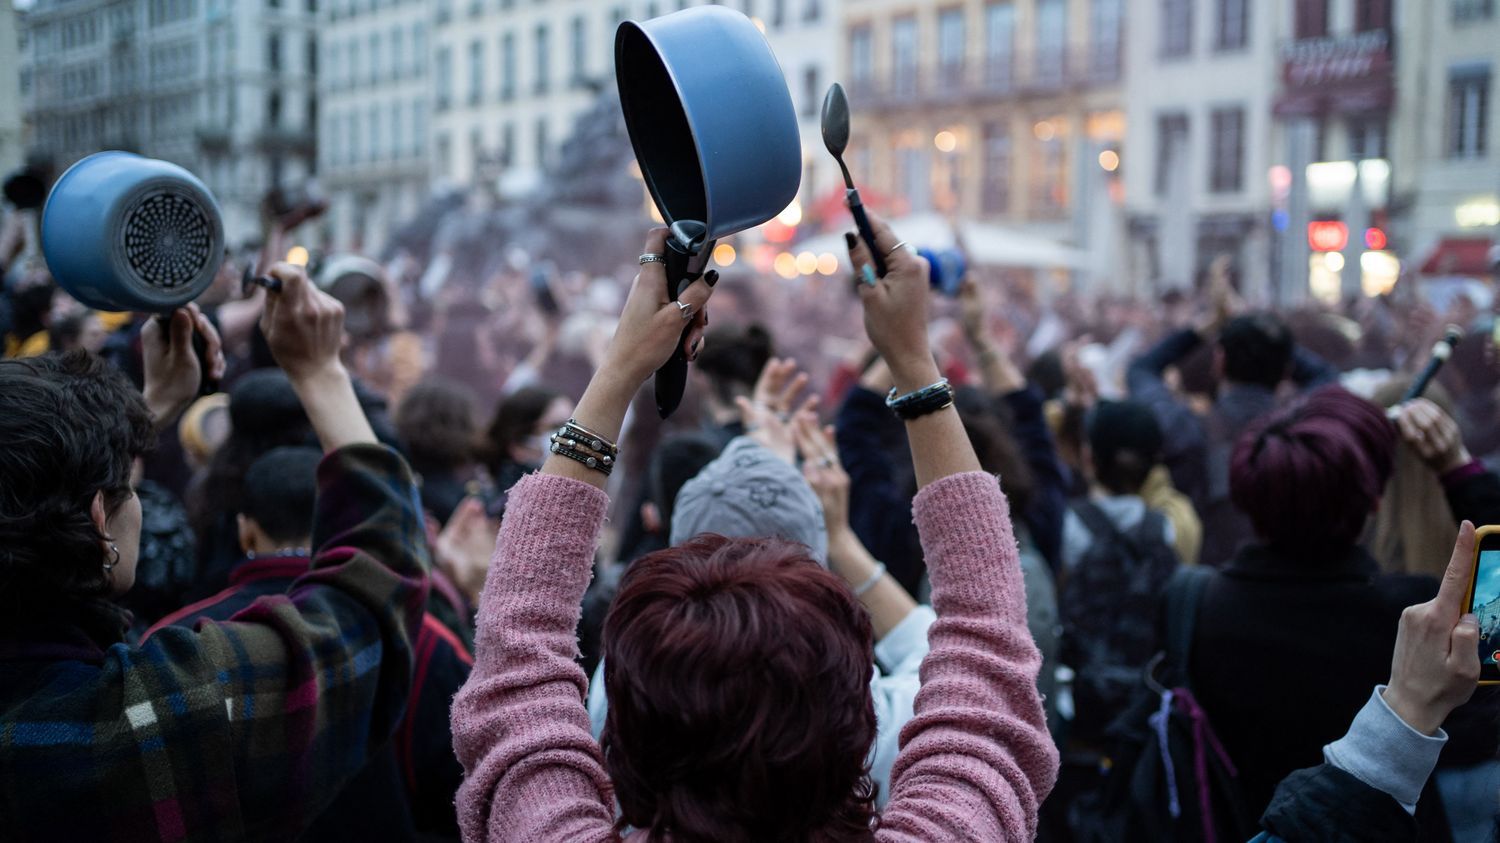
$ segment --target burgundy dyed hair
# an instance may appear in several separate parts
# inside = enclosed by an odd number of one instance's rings
[[[1392,471],[1396,438],[1394,429],[1380,408],[1335,385],[1315,391],[1302,401],[1255,424],[1241,436],[1232,454],[1230,470],[1231,497],[1235,505],[1248,515],[1260,539],[1282,552],[1302,557],[1344,550],[1356,543],[1370,514],[1374,511]]]
[[[610,705],[601,743],[622,811],[620,826],[647,829],[652,839],[686,843],[702,841],[867,841],[873,838],[874,800],[866,757],[877,732],[871,692],[873,637],[870,617],[845,583],[815,562],[803,546],[776,539],[736,539],[707,535],[637,560],[628,570],[604,626],[605,684]]]

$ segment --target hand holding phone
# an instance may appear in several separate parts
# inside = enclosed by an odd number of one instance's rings
[[[1463,522],[1438,593],[1431,601],[1407,608],[1400,618],[1390,681],[1382,696],[1388,706],[1409,726],[1428,735],[1435,734],[1450,712],[1470,699],[1483,672],[1479,659],[1483,637],[1470,608],[1473,604],[1473,586],[1483,541],[1477,541],[1473,525]],[[1481,532],[1495,542],[1500,539],[1500,527],[1487,527]],[[1487,667],[1491,677],[1495,676],[1496,666],[1492,657]],[[1492,567],[1500,571],[1500,553],[1495,554]]]
[[[1477,648],[1480,659],[1480,684],[1500,684],[1500,526],[1487,526],[1475,531],[1472,570],[1466,578],[1467,596],[1464,606],[1465,612],[1473,614],[1477,625]],[[1460,543],[1465,534],[1461,530]]]

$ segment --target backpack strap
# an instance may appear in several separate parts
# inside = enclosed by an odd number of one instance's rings
[[[1180,566],[1168,583],[1165,593],[1166,629],[1166,663],[1169,682],[1163,684],[1188,686],[1188,665],[1201,598],[1208,582],[1214,573],[1213,569],[1201,566]]]
[[[1095,540],[1103,540],[1118,541],[1124,538],[1111,520],[1095,502],[1086,499],[1076,503],[1073,509]]]

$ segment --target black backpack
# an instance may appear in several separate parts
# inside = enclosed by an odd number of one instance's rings
[[[1084,501],[1073,509],[1094,538],[1079,564],[1069,572],[1058,602],[1063,634],[1061,661],[1074,669],[1073,694],[1075,713],[1069,732],[1070,740],[1097,745],[1110,722],[1129,704],[1140,685],[1141,671],[1158,649],[1156,621],[1160,613],[1161,593],[1180,564],[1175,549],[1164,541],[1165,521],[1160,514],[1149,509],[1139,523],[1127,531],[1120,531],[1096,503]]]
[[[1166,650],[1152,660],[1132,702],[1107,730],[1110,751],[1102,764],[1099,788],[1076,799],[1068,820],[1076,843],[1172,843],[1190,841],[1226,843],[1248,840],[1256,834],[1256,819],[1247,811],[1234,766],[1188,686],[1187,665],[1200,598],[1213,571],[1197,567],[1180,569],[1166,587]]]

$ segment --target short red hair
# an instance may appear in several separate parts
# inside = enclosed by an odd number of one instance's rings
[[[648,830],[653,839],[685,843],[701,841],[782,840],[852,841],[872,839],[875,813],[867,757],[877,731],[871,693],[873,638],[870,616],[841,579],[818,565],[803,546],[776,539],[736,539],[706,535],[637,560],[625,575],[604,627],[605,683],[610,706],[601,741],[622,810],[620,825]]]

